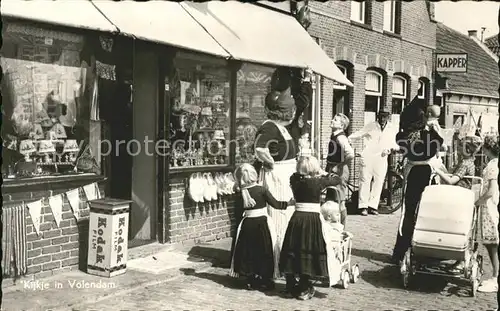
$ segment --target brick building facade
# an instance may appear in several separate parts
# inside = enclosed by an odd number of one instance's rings
[[[25,185],[21,187],[3,186],[3,210],[5,216],[8,209],[12,211],[19,206],[24,206],[24,202],[42,200],[42,215],[38,235],[34,228],[32,219],[26,209],[27,218],[25,222],[26,230],[26,243],[19,246],[25,246],[27,253],[27,269],[26,274],[38,279],[75,268],[85,269],[88,249],[89,208],[84,194],[80,191],[80,218],[76,221],[67,198],[63,196],[62,222],[57,226],[48,202],[47,198],[54,195],[63,194],[68,190],[80,187],[86,182],[84,179],[68,181],[60,183],[53,183],[49,188],[42,190],[36,185]],[[4,216],[4,225],[11,225],[6,229],[13,232],[13,224],[7,222]],[[104,183],[100,182],[99,187],[100,193],[104,198]],[[13,271],[16,265],[3,261],[4,270],[7,264]],[[4,246],[4,253],[12,255],[12,250]],[[90,181],[95,181],[97,178],[86,178]],[[3,276],[9,276],[8,272]]]
[[[427,1],[399,2],[389,2],[367,1],[361,3],[353,1],[334,1],[320,2],[314,1],[309,3],[311,10],[312,24],[308,31],[337,64],[345,69],[345,73],[354,84],[354,88],[343,88],[330,80],[322,79],[320,89],[320,97],[321,109],[316,120],[319,124],[320,152],[324,155],[331,132],[329,125],[332,116],[337,112],[343,112],[351,118],[350,132],[355,131],[374,118],[375,105],[369,105],[374,101],[373,96],[379,97],[379,105],[393,112],[393,122],[398,123],[398,113],[402,109],[399,105],[407,103],[417,95],[431,104],[433,100],[432,91],[432,73],[433,53],[436,42],[436,24],[434,20],[433,3]],[[379,90],[372,89],[377,78],[382,78]],[[393,81],[395,76],[399,81],[395,84],[398,88],[393,97]],[[402,100],[394,100],[395,107],[393,107],[393,98],[398,98]],[[354,146],[360,148],[360,143]],[[424,89],[419,88],[423,83]]]

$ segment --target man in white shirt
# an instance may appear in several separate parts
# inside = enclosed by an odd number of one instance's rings
[[[399,147],[396,143],[396,139],[397,129],[388,122],[390,118],[390,113],[381,109],[377,114],[377,121],[369,123],[360,130],[350,135],[349,140],[364,138],[364,149],[361,154],[359,189],[359,203],[358,208],[360,209],[361,215],[366,216],[369,214],[378,215],[378,208],[388,167],[388,157],[393,149],[398,151]]]

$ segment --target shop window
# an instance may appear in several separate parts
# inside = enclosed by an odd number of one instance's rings
[[[365,1],[351,1],[351,20],[356,21],[354,22],[365,23],[366,21],[366,11],[367,7]]]
[[[92,100],[93,82],[92,73],[80,58],[84,45],[84,38],[79,35],[7,22],[3,28],[3,42],[1,64],[3,70],[2,89],[3,101],[2,105],[3,121],[2,135],[3,143],[2,158],[3,156],[2,173],[5,179],[36,177],[65,174],[92,173],[100,173],[96,157],[98,150],[89,147],[89,142],[98,140],[90,130],[91,108],[97,104]]]
[[[236,149],[236,163],[251,163],[255,160],[254,155],[255,153],[254,148],[256,133],[258,129],[267,118],[265,111],[265,98],[270,90],[271,77],[276,68],[245,63],[238,72],[237,76],[236,131],[236,138],[237,142]]]
[[[219,62],[206,58],[199,58],[195,55],[179,54],[174,62],[175,70],[175,77],[173,77],[173,85],[170,114],[170,141],[172,149],[172,154],[170,164],[172,169],[185,167],[204,166],[217,166],[229,164],[229,152],[228,147],[230,128],[230,98],[229,73],[225,61]]]
[[[400,34],[400,27],[401,5],[401,1],[389,0],[391,1],[384,1],[384,23],[383,27],[384,31],[388,31],[390,32]]]

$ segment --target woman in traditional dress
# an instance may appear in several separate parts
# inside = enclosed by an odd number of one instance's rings
[[[300,300],[306,300],[312,298],[315,290],[311,283],[311,279],[323,279],[328,278],[331,286],[337,282],[339,275],[334,273],[335,254],[331,239],[326,236],[328,225],[321,214],[320,206],[321,194],[326,187],[341,185],[342,181],[341,177],[333,174],[329,175],[322,170],[318,158],[311,156],[300,156],[296,168],[296,172],[290,177],[290,183],[296,203],[295,210],[287,228],[280,256],[279,269],[286,277],[286,288],[288,293]],[[298,283],[295,277],[299,278]]]
[[[269,290],[275,288],[272,279],[278,276],[276,245],[276,237],[274,227],[267,214],[266,203],[274,207],[278,207],[279,203],[268,191],[258,184],[258,175],[254,167],[249,164],[242,164],[234,173],[237,186],[241,192],[241,198],[244,211],[243,218],[238,227],[235,241],[234,252],[232,257],[230,275],[234,277],[245,276],[247,279],[247,290],[260,289]]]
[[[425,110],[419,105],[418,101],[414,101],[406,106],[401,115],[400,126],[401,131],[396,136],[396,140],[402,151],[405,155],[408,161],[404,171],[405,184],[404,191],[404,203],[402,212],[402,216],[392,257],[393,263],[400,264],[410,246],[416,220],[416,212],[417,206],[425,187],[429,185],[432,173],[431,162],[436,159],[436,155],[439,151],[443,143],[443,139],[436,128],[434,123],[428,125]]]
[[[310,81],[310,71],[306,71],[305,77],[302,79],[300,88],[295,88],[293,93],[290,87],[295,81],[291,78],[291,70],[280,68],[275,73],[271,82],[273,90],[266,97],[265,109],[268,119],[261,126],[256,134],[255,149],[256,157],[262,164],[260,171],[260,180],[262,184],[280,203],[279,208],[269,207],[268,212],[274,224],[276,230],[278,245],[280,249],[289,220],[294,211],[293,206],[289,206],[289,202],[294,198],[290,185],[290,177],[295,172],[298,149],[296,143],[300,137],[293,137],[287,129],[297,112],[303,111],[309,104],[312,94],[312,87]]]
[[[492,265],[492,278],[483,281],[478,290],[482,292],[498,292],[498,286],[497,279],[499,272],[499,260],[498,256],[499,236],[498,228],[499,222],[499,214],[498,210],[499,196],[498,176],[499,172],[498,163],[498,158],[500,151],[498,136],[485,136],[483,147],[484,154],[489,158],[489,162],[483,171],[482,176],[484,184],[484,190],[480,198],[476,201],[476,205],[481,207],[480,211],[481,219],[480,231],[481,235],[480,237],[488,252]]]

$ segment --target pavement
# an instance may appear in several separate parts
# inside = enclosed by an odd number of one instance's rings
[[[155,245],[134,259],[129,259],[129,267],[126,274],[109,279],[89,275],[79,271],[72,271],[41,280],[38,284],[20,281],[16,285],[3,287],[3,310],[140,310],[328,310],[459,310],[493,310],[496,306],[496,295],[479,293],[476,297],[470,297],[468,284],[432,276],[421,276],[417,288],[410,290],[402,289],[399,269],[389,263],[399,217],[398,212],[394,215],[363,216],[349,216],[347,228],[353,235],[352,261],[360,266],[361,273],[359,281],[347,289],[329,288],[317,284],[315,297],[307,302],[283,297],[280,292],[284,287],[283,281],[279,281],[276,290],[271,292],[248,291],[243,289],[241,281],[228,277],[228,269],[231,240],[225,240],[203,245],[170,247],[162,245]],[[485,257],[485,272],[488,277],[492,272],[484,249],[480,251]]]

